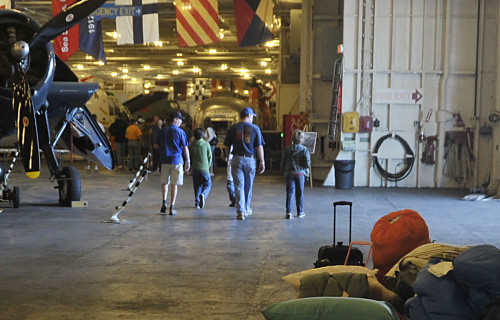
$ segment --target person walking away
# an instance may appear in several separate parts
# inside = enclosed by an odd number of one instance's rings
[[[166,213],[167,205],[168,188],[170,184],[170,196],[169,215],[176,215],[175,204],[178,189],[177,185],[183,185],[183,179],[184,171],[189,171],[190,167],[190,156],[188,147],[189,145],[185,132],[180,127],[181,123],[185,120],[184,116],[178,111],[173,111],[170,116],[171,120],[170,124],[164,127],[160,132],[159,137],[160,155],[161,171],[162,197],[162,205],[159,213]]]
[[[229,156],[231,145],[233,148],[232,152],[233,158],[230,163],[235,186],[235,197],[237,213],[237,220],[243,220],[252,213],[251,205],[253,184],[257,168],[256,157],[258,157],[259,162],[258,171],[261,175],[265,171],[264,154],[263,147],[265,143],[259,127],[253,124],[253,120],[256,115],[252,108],[248,107],[241,110],[239,122],[230,127],[224,141],[225,149],[225,153]]]
[[[129,171],[138,170],[140,166],[141,161],[142,139],[142,132],[138,125],[137,120],[132,120],[127,128],[125,137],[126,137],[128,141],[129,163]]]
[[[188,143],[190,143],[194,140],[193,133],[193,132],[189,126],[184,122],[183,121],[180,127],[186,134],[188,141]]]
[[[142,141],[141,156],[143,160],[148,154],[152,154],[152,130],[155,125],[155,121],[154,117],[152,118],[148,118],[144,123],[143,121],[142,127],[140,127],[142,133],[143,133],[142,137]],[[152,158],[150,158],[148,163],[147,166],[150,170],[152,166],[151,162]]]
[[[210,144],[212,153],[212,161],[210,169],[211,176],[212,174],[213,176],[216,172],[215,150],[215,149],[218,142],[218,139],[212,124],[211,117],[210,119],[209,117],[204,119],[203,123],[205,131],[205,140]]]
[[[117,164],[119,169],[122,169],[123,167],[124,160],[126,156],[126,152],[127,146],[128,141],[125,136],[127,127],[128,127],[128,123],[127,118],[125,114],[120,114],[116,120],[111,124],[108,130],[115,144]]]
[[[192,174],[195,202],[195,207],[199,209],[205,207],[212,184],[209,168],[212,158],[212,154],[209,143],[204,140],[205,132],[200,127],[194,130],[194,141],[189,146],[189,150],[191,158]]]
[[[154,173],[158,171],[159,169],[160,154],[159,151],[159,134],[162,128],[162,124],[163,124],[162,120],[157,116],[154,116],[154,121],[156,121],[152,129],[152,135],[151,133],[152,141],[152,154],[153,158],[152,171]]]
[[[304,192],[305,178],[309,176],[309,169],[311,164],[309,150],[303,145],[305,138],[304,132],[300,130],[295,130],[292,139],[292,144],[286,147],[282,155],[280,164],[280,168],[286,178],[286,219],[291,219],[293,210],[292,208],[294,193],[295,195],[295,203],[297,211],[297,217],[304,217]]]

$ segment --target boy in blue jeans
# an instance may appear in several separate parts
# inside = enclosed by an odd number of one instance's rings
[[[300,130],[296,130],[293,135],[292,140],[292,144],[285,148],[280,164],[280,168],[286,178],[286,220],[291,218],[293,198],[295,193],[295,202],[297,210],[297,217],[304,217],[304,192],[305,178],[309,177],[310,159],[310,155],[308,149],[302,145],[305,139],[304,132]]]
[[[195,199],[195,205],[198,209],[204,207],[212,186],[211,177],[209,169],[212,161],[212,153],[210,144],[203,139],[205,133],[203,129],[198,128],[193,132],[195,141],[189,145],[189,149],[191,157],[191,163],[193,184]]]

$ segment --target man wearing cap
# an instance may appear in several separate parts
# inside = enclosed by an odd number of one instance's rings
[[[167,206],[168,186],[170,184],[170,196],[169,215],[177,215],[174,209],[177,193],[177,185],[183,185],[183,174],[190,169],[190,158],[188,146],[188,141],[185,132],[179,127],[185,118],[179,111],[173,111],[170,115],[171,123],[165,127],[160,132],[158,142],[159,142],[161,171],[162,195],[163,204],[159,213],[166,213]]]
[[[263,147],[265,143],[259,127],[253,124],[253,119],[256,115],[252,108],[247,107],[240,111],[240,121],[232,126],[225,137],[224,143],[225,147],[225,154],[228,156],[232,145],[232,150],[233,158],[231,162],[232,175],[234,180],[237,215],[237,220],[243,220],[248,216],[252,214],[251,204],[253,184],[257,167],[256,157],[259,161],[258,173],[262,174],[265,170],[264,153]]]

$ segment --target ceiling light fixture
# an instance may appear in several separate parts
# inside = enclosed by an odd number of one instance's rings
[[[180,52],[176,54],[178,58],[179,57],[182,57],[183,55],[183,53],[180,53]]]
[[[209,52],[209,54],[216,54],[217,52],[217,50],[215,49],[210,49]]]
[[[177,65],[180,67],[184,66],[184,61],[180,60],[178,62],[177,60]]]
[[[159,74],[158,74],[156,78],[159,79],[163,79],[163,75]]]
[[[178,75],[179,74],[179,70],[173,70],[172,72],[174,75]]]
[[[225,63],[221,65],[221,70],[228,70],[228,68],[227,63],[226,65]]]
[[[117,77],[118,75],[118,73],[116,72],[112,72],[111,75],[113,77]]]
[[[274,39],[274,40],[269,41],[265,43],[265,46],[270,48],[274,47],[278,47],[280,45],[280,41],[278,39]]]
[[[144,70],[150,70],[151,68],[151,66],[149,65],[145,65],[143,66]]]
[[[265,67],[269,64],[265,61],[261,61],[260,64],[262,67]]]
[[[271,68],[270,70],[269,68],[265,70],[265,73],[270,75],[272,73]]]

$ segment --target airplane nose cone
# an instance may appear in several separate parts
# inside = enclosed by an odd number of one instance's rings
[[[14,58],[18,60],[21,60],[25,58],[29,53],[29,45],[24,41],[17,41],[13,46],[11,50],[11,53]]]

